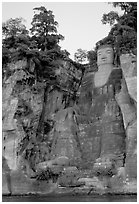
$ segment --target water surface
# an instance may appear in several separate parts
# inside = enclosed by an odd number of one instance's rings
[[[135,195],[102,195],[98,196],[94,195],[79,195],[73,196],[69,195],[59,196],[40,196],[32,195],[30,196],[3,196],[2,199],[3,202],[137,202],[137,196]]]

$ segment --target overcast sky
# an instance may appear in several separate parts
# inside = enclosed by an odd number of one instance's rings
[[[107,35],[110,30],[110,25],[104,25],[101,23],[102,15],[112,10],[116,10],[119,14],[121,9],[115,9],[110,4],[102,2],[46,2],[2,2],[2,21],[4,22],[10,18],[22,17],[26,20],[25,24],[29,30],[30,26],[31,27],[30,23],[31,23],[34,13],[33,8],[37,7],[44,6],[49,10],[53,11],[54,16],[55,14],[55,19],[59,24],[58,28],[58,32],[66,38],[60,44],[61,48],[67,50],[71,55],[70,57],[73,59],[74,54],[79,47],[85,50],[90,50],[94,48],[96,42],[107,36]]]

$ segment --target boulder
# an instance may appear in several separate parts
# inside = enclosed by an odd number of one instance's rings
[[[84,182],[78,180],[80,176],[79,173],[79,171],[75,168],[77,167],[67,167],[66,169],[65,167],[61,175],[58,180],[58,184],[63,187],[76,187],[80,186],[84,184]]]
[[[129,193],[134,194],[132,193],[137,193],[137,180],[135,179],[129,182],[126,182],[124,186],[124,192],[128,194]]]
[[[101,158],[96,159],[96,163],[95,161],[93,168],[95,174],[102,177],[103,176],[110,176],[110,177],[116,173],[116,169],[115,166],[114,159],[110,158],[110,155],[106,155],[108,156],[105,156]]]
[[[105,188],[103,184],[104,183],[100,181],[97,177],[92,177],[94,178],[79,178],[78,181],[81,182],[82,182],[86,185],[84,186],[93,187],[99,189],[104,190]]]
[[[46,167],[52,168],[50,167],[57,166],[68,166],[69,164],[69,158],[64,156],[60,156],[62,157],[58,157],[54,159],[42,162],[36,165],[36,169],[41,170],[39,169],[44,170],[48,168]]]

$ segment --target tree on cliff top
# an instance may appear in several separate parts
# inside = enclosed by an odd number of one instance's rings
[[[30,30],[31,36],[22,22],[22,18],[11,19],[4,23],[2,29],[4,37],[2,46],[3,48],[3,68],[9,62],[15,60],[21,59],[25,57],[28,59],[29,65],[33,65],[35,67],[33,70],[36,78],[37,76],[37,80],[50,79],[53,74],[54,76],[54,61],[59,58],[62,59],[69,56],[67,51],[61,50],[61,48],[58,44],[60,40],[64,39],[63,35],[57,34],[57,27],[58,23],[54,20],[54,16],[51,11],[48,10],[44,7],[41,7],[33,9],[38,12],[34,14],[32,22],[32,26]]]
[[[14,58],[16,58],[18,52],[17,49],[19,50],[22,46],[24,50],[25,49],[28,49],[30,43],[29,41],[30,39],[28,34],[29,32],[24,24],[24,21],[26,21],[22,18],[14,18],[16,19],[11,18],[5,22],[2,23],[2,68],[3,77],[5,76],[9,77],[8,76],[12,74],[12,73],[8,67],[7,66],[8,63],[14,60]]]
[[[2,34],[3,38],[2,41],[3,55],[6,54],[6,50],[9,54],[11,50],[11,58],[13,53],[18,47],[18,50],[22,43],[25,49],[25,44],[27,49],[28,48],[30,44],[30,42],[29,31],[27,30],[25,25],[23,24],[25,20],[22,18],[14,18],[16,19],[11,18],[5,22],[2,23]]]
[[[64,39],[63,35],[57,34],[57,30],[58,22],[54,20],[54,16],[52,11],[48,10],[44,7],[40,7],[32,9],[39,12],[34,15],[31,25],[33,25],[32,26],[30,30],[32,35],[32,37],[36,42],[39,50],[40,49],[43,51],[45,51],[56,48],[60,48],[58,46],[59,41]]]
[[[91,50],[87,52],[87,57],[92,68],[92,71],[96,71],[97,69],[97,54],[95,50]]]
[[[74,55],[74,60],[78,63],[82,63],[86,61],[87,57],[87,51],[86,50],[82,50],[80,47],[79,50],[78,48]]]
[[[3,38],[13,37],[17,36],[21,34],[27,34],[28,32],[28,30],[27,30],[25,25],[23,23],[25,20],[22,18],[14,18],[16,19],[11,18],[5,22],[2,23],[2,32]]]
[[[102,20],[101,20],[103,24],[110,24],[111,28],[110,32],[109,32],[108,36],[97,42],[95,47],[94,50],[90,50],[87,55],[89,62],[94,70],[98,69],[97,68],[96,61],[96,52],[99,45],[102,44],[108,43],[112,44],[115,48],[115,55],[116,55],[115,59],[115,63],[119,64],[120,63],[119,59],[118,55],[119,56],[123,53],[132,52],[136,55],[137,41],[137,2],[112,2],[114,3],[109,3],[111,4],[115,7],[120,7],[123,12],[124,13],[120,16],[116,11],[111,11],[107,14],[103,14]]]
[[[120,23],[122,25],[126,25],[132,28],[136,31],[137,31],[137,2],[115,2],[113,3],[112,3],[114,7],[120,7],[123,12],[124,12],[122,16],[119,16],[117,12],[112,11],[107,14],[103,14],[102,21],[103,24],[105,24],[109,23],[110,25],[114,25],[116,20],[117,23]]]
[[[110,24],[112,27],[109,33],[108,38],[113,37],[114,44],[117,50],[118,48],[120,52],[121,53],[130,52],[131,50],[134,54],[135,49],[136,51],[137,43],[137,2],[114,2],[112,3],[114,7],[120,7],[123,11],[123,15],[119,16],[117,12],[112,11],[107,14],[103,14],[102,21],[103,24]]]

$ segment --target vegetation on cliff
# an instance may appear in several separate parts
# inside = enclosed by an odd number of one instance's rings
[[[103,14],[102,21],[103,24],[110,24],[111,28],[111,29],[108,35],[103,39],[96,43],[95,49],[93,50],[88,51],[88,57],[90,64],[94,65],[95,67],[96,63],[96,52],[97,48],[100,44],[111,43],[112,43],[115,48],[115,51],[117,55],[119,55],[127,53],[132,53],[136,55],[137,41],[137,2],[115,2],[111,3],[115,7],[120,7],[123,12],[123,15],[120,16],[117,12],[112,11],[107,14]]]

